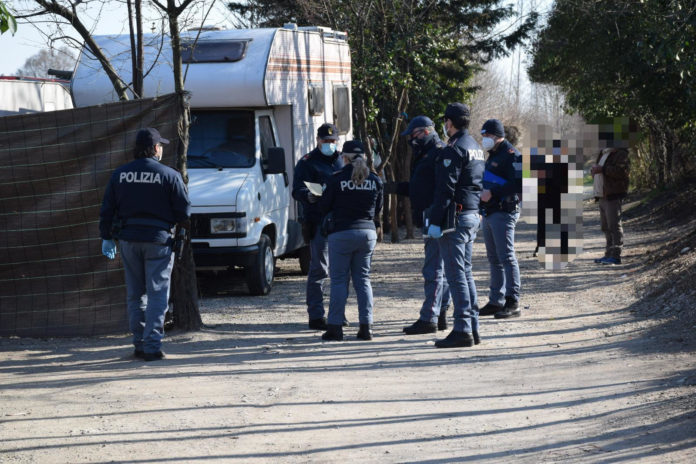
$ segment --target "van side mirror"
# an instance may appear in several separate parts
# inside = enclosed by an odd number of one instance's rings
[[[282,174],[286,172],[285,155],[284,148],[280,147],[269,147],[268,150],[267,165],[265,171],[266,174]]]

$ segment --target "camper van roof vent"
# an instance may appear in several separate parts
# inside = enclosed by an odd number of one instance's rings
[[[331,32],[331,28],[322,26],[305,26],[297,28],[302,31],[315,32],[320,32],[324,33],[327,32]]]
[[[201,32],[214,31],[218,31],[222,30],[222,27],[218,26],[202,26],[200,27],[193,27],[188,29],[188,31],[192,32],[196,32],[201,31]]]
[[[204,63],[233,62],[240,61],[245,57],[250,39],[242,40],[229,40],[207,41],[190,42],[182,41],[181,51],[183,63]]]
[[[299,28],[298,27],[296,23],[286,23],[283,25],[283,29],[285,29],[295,31]]]

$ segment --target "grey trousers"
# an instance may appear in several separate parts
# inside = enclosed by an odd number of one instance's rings
[[[621,204],[621,199],[609,200],[600,197],[599,205],[601,228],[605,235],[606,239],[606,245],[605,256],[620,259],[623,245],[623,229],[621,221],[621,215],[622,211]]]

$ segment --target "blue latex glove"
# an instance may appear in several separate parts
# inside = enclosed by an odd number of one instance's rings
[[[103,240],[102,243],[102,251],[103,255],[107,257],[109,259],[114,259],[117,252],[116,243],[112,240]]]
[[[431,224],[428,229],[428,234],[431,238],[438,239],[443,236],[442,235],[441,227],[434,225]]]

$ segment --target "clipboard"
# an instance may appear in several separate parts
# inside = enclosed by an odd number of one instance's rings
[[[321,184],[304,181],[304,183],[311,193],[316,196],[322,196],[323,192],[323,187]]]

